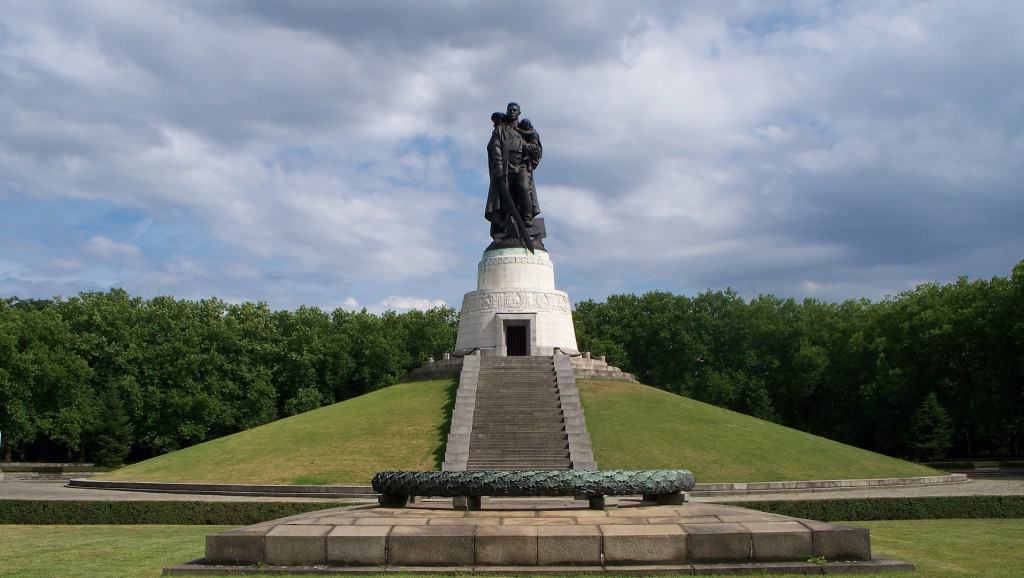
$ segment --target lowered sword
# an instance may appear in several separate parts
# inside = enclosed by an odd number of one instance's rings
[[[507,170],[506,174],[502,177],[500,189],[502,200],[509,208],[509,212],[513,217],[513,225],[520,239],[531,253],[535,252],[533,243],[529,236],[527,228],[523,219],[517,207],[512,198],[508,181]]]

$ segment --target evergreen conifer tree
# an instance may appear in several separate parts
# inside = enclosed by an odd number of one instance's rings
[[[952,422],[944,408],[940,404],[934,392],[930,392],[925,398],[912,416],[910,427],[906,440],[918,459],[931,460],[944,457],[946,452],[952,444]]]

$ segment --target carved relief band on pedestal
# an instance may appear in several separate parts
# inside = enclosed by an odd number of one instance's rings
[[[482,270],[489,267],[502,265],[519,264],[538,265],[550,268],[554,268],[551,260],[545,257],[541,257],[532,255],[518,255],[514,256],[502,256],[488,257],[480,261],[478,268]]]
[[[463,314],[479,311],[549,311],[567,313],[571,310],[569,300],[565,294],[558,292],[517,291],[478,291],[466,294],[462,307]]]

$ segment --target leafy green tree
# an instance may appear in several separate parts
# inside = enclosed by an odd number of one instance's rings
[[[863,299],[834,304],[805,300],[802,304],[765,295],[745,301],[731,291],[708,291],[692,298],[657,292],[642,295],[612,295],[604,303],[578,302],[574,316],[580,348],[609,356],[645,383],[764,417],[842,441],[890,453],[911,454],[907,419],[927,393],[934,390],[940,399],[957,399],[947,410],[954,431],[952,449],[964,455],[1018,454],[1024,430],[1024,387],[1024,287],[1024,261],[1009,278],[969,281],[965,277],[952,284],[926,284],[876,304]]]
[[[272,380],[282,412],[289,415],[293,412],[284,405],[296,398],[300,390],[319,390],[318,399],[325,403],[331,403],[351,396],[349,383],[351,367],[350,345],[346,336],[339,334],[330,315],[317,308],[303,306],[293,312],[279,311],[274,313],[274,321],[279,340],[273,351]],[[311,395],[307,392],[304,397],[311,400]]]
[[[624,346],[626,329],[623,323],[625,317],[629,315],[628,307],[614,307],[611,301],[619,296],[611,296],[607,303],[598,303],[591,300],[587,300],[576,303],[573,318],[578,345],[581,350],[594,352],[600,355],[605,355],[610,363],[617,365],[627,371],[636,371],[634,365],[629,359]]]
[[[365,309],[359,312],[334,311],[334,319],[337,327],[351,345],[352,371],[349,382],[355,395],[381,388],[398,380],[406,371],[408,362],[406,354],[402,349],[406,338],[396,314],[390,311],[378,316],[368,313]]]
[[[141,406],[141,393],[136,379],[139,366],[138,321],[144,303],[142,299],[132,297],[122,289],[112,289],[106,292],[85,292],[65,300],[54,300],[54,307],[75,337],[73,344],[77,354],[86,361],[92,371],[87,384],[92,398],[91,409],[83,426],[85,438],[82,451],[88,447],[93,452],[91,460],[112,463],[123,459],[130,448],[132,427],[130,421],[131,409],[138,410]]]
[[[270,363],[280,342],[272,312],[265,303],[243,303],[235,305],[226,305],[220,319],[212,321],[212,326],[217,328],[208,335],[210,346],[218,352],[218,360],[221,364],[218,370],[222,386],[217,393],[224,408],[224,413],[219,422],[212,426],[210,434],[217,437],[266,423],[274,419],[277,413],[275,403],[277,394],[273,384],[273,369]]]
[[[406,339],[403,348],[406,352],[405,371],[424,365],[430,355],[439,360],[441,355],[454,349],[458,325],[458,314],[454,309],[445,306],[432,308],[426,311],[412,310],[398,316],[398,321],[403,327],[402,333]]]
[[[38,429],[38,416],[33,403],[32,384],[22,364],[19,348],[20,336],[22,332],[20,310],[11,305],[11,300],[0,300],[0,431],[3,435],[3,459],[9,463],[12,459],[12,452],[15,447],[21,447],[35,439]]]
[[[223,304],[208,300],[204,302],[179,301],[169,297],[157,297],[148,301],[141,313],[139,325],[139,362],[138,383],[141,390],[142,406],[134,422],[138,445],[148,453],[162,453],[206,440],[211,434],[211,426],[219,420],[224,412],[217,392],[225,383],[219,371],[223,364],[220,353],[208,341],[214,328],[209,327],[220,321],[224,313]]]
[[[322,403],[322,399],[320,391],[314,387],[304,387],[299,389],[294,397],[286,401],[285,406],[285,413],[288,415],[293,415],[319,408]]]
[[[85,360],[76,354],[73,344],[75,337],[49,301],[24,304],[6,305],[3,312],[4,333],[14,337],[0,341],[0,356],[4,357],[4,375],[0,376],[0,417],[5,433],[12,445],[23,445],[33,440],[36,435],[43,434],[53,442],[67,448],[69,460],[72,453],[82,449],[82,433],[97,411],[94,395],[88,386],[91,370]]]
[[[884,301],[851,300],[836,304],[761,296],[746,301],[731,290],[709,291],[690,297],[663,292],[611,296],[604,302],[582,301],[573,314],[580,348],[601,354],[649,384],[849,443],[889,453],[920,454],[919,444],[943,422],[928,397],[950,402],[939,408],[948,418],[951,443],[944,451],[966,456],[1019,455],[1024,430],[1024,260],[1005,278],[925,284]],[[56,445],[112,463],[125,457],[125,439],[131,439],[129,455],[142,458],[264,423],[275,417],[346,399],[392,383],[410,369],[453,347],[458,317],[452,308],[381,314],[301,307],[294,311],[271,311],[264,303],[227,304],[217,299],[190,301],[164,297],[142,300],[116,288],[106,292],[87,292],[68,299],[0,299],[0,431],[4,432],[3,457]],[[919,415],[917,429],[907,415]]]
[[[1012,415],[1005,425],[1009,440],[1009,453],[1014,456],[1024,455],[1022,444],[1024,440],[1024,411],[1019,410],[1024,407],[1024,368],[1024,259],[1013,268],[1005,296],[1004,308],[999,312],[1004,320],[1004,352],[1002,357],[1006,362],[1006,371],[1000,394],[1007,409]]]

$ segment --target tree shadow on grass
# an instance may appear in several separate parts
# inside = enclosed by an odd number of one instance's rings
[[[448,386],[445,391],[446,398],[444,408],[444,417],[438,428],[437,433],[438,443],[434,452],[434,466],[435,470],[440,470],[445,456],[447,441],[447,437],[450,430],[452,416],[456,399],[459,382],[458,378],[454,378]]]

